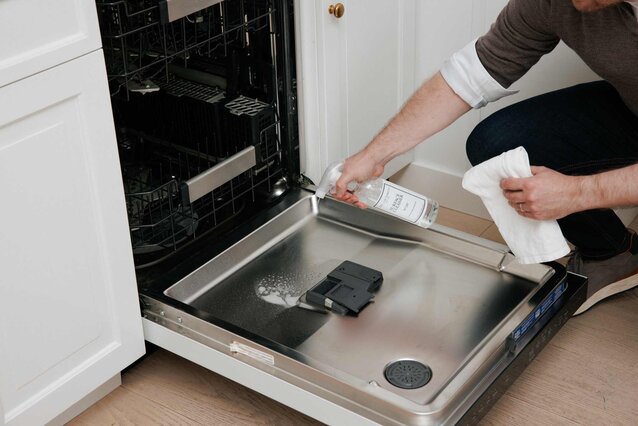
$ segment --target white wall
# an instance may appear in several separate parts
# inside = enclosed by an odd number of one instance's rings
[[[465,193],[460,186],[460,178],[469,167],[465,152],[465,140],[476,124],[494,111],[531,96],[598,78],[569,48],[561,43],[555,51],[545,57],[526,75],[511,87],[521,92],[516,95],[505,98],[480,110],[471,111],[447,129],[415,148],[415,162],[408,169],[394,178],[400,183],[438,199],[442,205],[482,216],[487,215],[478,199]],[[443,63],[450,55],[487,31],[508,0],[419,0],[416,7],[417,24],[416,61],[416,82],[423,81],[438,71]]]

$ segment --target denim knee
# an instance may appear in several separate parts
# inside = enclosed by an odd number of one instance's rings
[[[495,151],[493,142],[497,137],[498,124],[494,123],[495,120],[491,116],[479,123],[470,134],[466,142],[466,152],[468,159],[472,165],[477,165],[499,154],[494,154]]]
[[[531,139],[527,136],[533,133],[533,120],[528,120],[529,114],[526,110],[524,103],[520,103],[505,108],[494,113],[479,123],[471,133],[466,143],[466,152],[469,160],[472,165],[478,164],[519,146],[525,146],[529,153],[528,145],[533,146],[530,142],[536,138]]]

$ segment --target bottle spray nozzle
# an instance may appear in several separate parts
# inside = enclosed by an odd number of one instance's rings
[[[323,199],[326,195],[330,193],[334,190],[336,183],[340,177],[343,167],[343,162],[334,162],[327,167],[323,174],[320,182],[315,194],[318,198]]]
[[[335,188],[337,182],[341,176],[343,168],[343,162],[335,162],[329,165],[325,170],[315,194],[320,199],[324,198],[327,194],[331,194]],[[358,184],[355,182],[349,182],[347,186],[349,191],[353,191],[358,188]]]

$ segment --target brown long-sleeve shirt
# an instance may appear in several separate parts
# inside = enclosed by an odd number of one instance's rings
[[[571,0],[510,0],[487,34],[477,40],[476,51],[481,62],[491,76],[506,88],[527,72],[543,55],[552,51],[561,39],[576,52],[591,69],[614,86],[627,106],[638,116],[638,23],[631,5],[622,3],[594,12],[580,12],[574,8]]]

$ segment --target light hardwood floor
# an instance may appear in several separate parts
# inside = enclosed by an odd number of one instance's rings
[[[638,290],[635,289],[600,303],[584,314],[571,319],[510,388],[483,420],[486,425],[638,425]],[[164,350],[157,349],[123,374],[121,386],[70,423],[74,425],[234,425],[241,424],[306,425],[319,424],[312,419]],[[443,208],[437,222],[475,235],[503,242],[495,226],[489,221]]]

